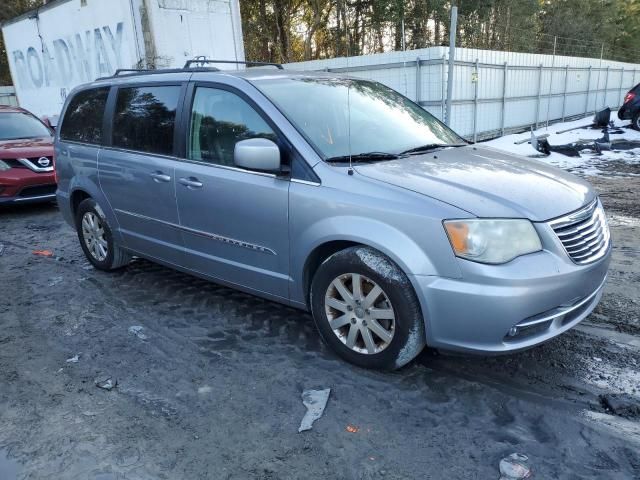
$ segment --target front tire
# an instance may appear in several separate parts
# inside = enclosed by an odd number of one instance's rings
[[[324,341],[342,358],[361,367],[388,370],[400,368],[419,354],[425,345],[424,322],[419,303],[412,286],[407,277],[395,263],[379,252],[369,247],[359,246],[343,250],[332,255],[320,265],[312,281],[310,302],[315,323]]]
[[[95,268],[105,271],[110,271],[123,267],[129,263],[131,256],[114,242],[112,231],[101,208],[96,203],[92,198],[83,200],[78,207],[76,214],[76,228],[81,247],[85,255],[89,261]]]

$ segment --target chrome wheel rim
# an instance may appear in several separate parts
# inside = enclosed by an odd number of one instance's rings
[[[99,216],[93,212],[86,212],[82,218],[82,226],[83,238],[88,251],[95,260],[99,261],[103,261],[106,259],[108,252],[108,244],[106,238],[103,224]]]
[[[354,273],[347,273],[335,278],[330,284],[325,295],[325,310],[330,327],[338,339],[350,349],[358,353],[371,355],[379,353],[389,346],[393,339],[396,327],[395,313],[388,297],[381,287],[375,282],[366,276]]]

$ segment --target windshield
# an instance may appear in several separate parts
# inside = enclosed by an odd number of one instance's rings
[[[52,132],[41,122],[30,114],[17,112],[10,113],[0,113],[0,140],[10,140],[41,137],[50,137]]]
[[[467,142],[421,107],[393,90],[376,82],[354,79],[328,78],[303,78],[255,79],[254,83],[306,137],[325,160],[335,158],[360,155],[370,152],[396,154],[426,146],[443,145],[459,145]]]

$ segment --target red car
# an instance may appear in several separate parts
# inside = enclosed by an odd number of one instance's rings
[[[53,131],[31,113],[21,108],[9,106],[0,106],[0,204],[13,203],[22,203],[55,200],[56,183],[54,167]]]

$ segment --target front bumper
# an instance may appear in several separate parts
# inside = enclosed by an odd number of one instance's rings
[[[13,168],[8,170],[0,172],[0,204],[17,203],[28,203],[55,200],[55,195],[56,185],[54,172],[37,172],[24,168]]]
[[[435,276],[412,276],[425,318],[427,344],[435,348],[485,354],[507,353],[529,348],[544,342],[573,327],[589,315],[601,298],[611,254],[611,245],[603,257],[591,264],[580,266],[572,262],[559,242],[543,241],[543,251],[520,257],[504,265],[485,265],[463,260],[458,260],[463,272],[461,279],[444,278]]]
[[[638,108],[639,107],[634,108],[629,104],[625,104],[620,107],[617,113],[619,119],[622,120],[629,120],[633,118],[635,112],[637,112]]]

